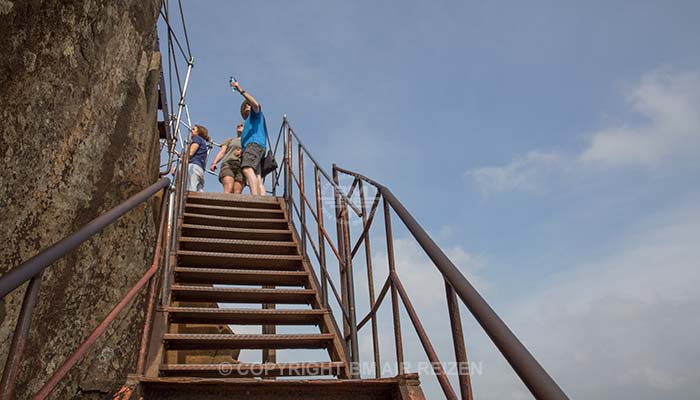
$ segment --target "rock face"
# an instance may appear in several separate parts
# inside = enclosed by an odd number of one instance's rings
[[[159,152],[156,130],[157,86],[160,57],[154,50],[159,0],[123,0],[116,2],[89,0],[0,0],[0,127],[0,244],[0,274],[17,266],[47,246],[67,235],[157,180]],[[153,206],[150,202],[135,209],[45,271],[15,395],[17,399],[30,398],[131,287],[150,265],[156,231]],[[143,315],[144,291],[113,323],[103,337],[54,392],[52,398],[97,399],[114,390],[135,367]],[[6,297],[0,307],[0,365],[4,365],[26,284]]]

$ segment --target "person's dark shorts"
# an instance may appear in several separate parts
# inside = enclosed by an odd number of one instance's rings
[[[253,168],[257,176],[258,175],[262,175],[262,162],[264,158],[265,148],[256,143],[249,143],[246,147],[243,152],[241,164],[241,168]]]
[[[222,182],[224,177],[233,177],[235,182],[245,182],[245,179],[242,173],[241,160],[237,159],[238,160],[227,160],[222,163],[221,169],[219,175],[219,181]]]

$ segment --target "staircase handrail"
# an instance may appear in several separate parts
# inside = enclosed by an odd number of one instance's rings
[[[293,210],[301,226],[299,233],[303,255],[307,255],[307,240],[311,247],[321,270],[322,299],[328,309],[328,286],[332,289],[341,310],[345,337],[351,362],[359,363],[358,330],[371,321],[373,333],[376,375],[380,378],[376,314],[383,300],[391,293],[395,346],[399,374],[403,373],[403,351],[399,307],[399,300],[403,303],[446,397],[451,400],[457,396],[400,279],[394,263],[392,228],[390,218],[393,209],[444,279],[456,360],[461,364],[467,361],[459,310],[458,297],[462,301],[529,390],[537,399],[556,400],[569,399],[564,392],[527,349],[393,193],[385,186],[361,174],[333,165],[333,179],[326,173],[291,127],[285,115],[282,125],[286,126],[284,167],[285,177],[285,195],[290,221],[294,227]],[[374,297],[374,280],[371,268],[371,253],[368,234],[381,198],[383,202],[389,273],[378,297]],[[364,241],[367,260],[370,300],[370,311],[358,324],[356,318],[353,267],[353,258]],[[338,240],[335,247],[323,223],[320,181],[319,174],[332,184],[335,197],[335,211]],[[311,160],[315,174],[316,198],[316,212],[305,194],[303,154]],[[341,295],[340,296],[327,271],[324,246],[329,245],[337,259],[339,267]],[[357,216],[362,218],[363,230],[355,245],[351,249],[348,207],[352,208]],[[459,373],[461,398],[471,400],[472,394],[469,374]],[[366,208],[363,182],[376,188],[376,196],[368,215]],[[315,244],[306,221],[307,206],[318,229],[318,239]],[[346,194],[338,185],[339,173],[353,177],[354,181]],[[292,150],[294,139],[299,149],[297,160],[299,176],[295,176]],[[361,210],[357,208],[352,201],[354,189],[359,189]],[[298,207],[291,191],[295,185],[300,199]]]

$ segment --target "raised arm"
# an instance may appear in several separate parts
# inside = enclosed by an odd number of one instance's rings
[[[222,145],[219,152],[217,154],[211,164],[210,169],[211,171],[215,171],[217,167],[217,164],[221,159],[224,155],[227,149],[227,145]]]
[[[260,112],[260,106],[256,99],[242,88],[239,83],[238,81],[233,81],[230,86],[236,88],[241,95],[249,102],[253,111],[257,113]]]

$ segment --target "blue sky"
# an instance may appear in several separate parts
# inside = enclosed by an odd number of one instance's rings
[[[319,160],[328,167],[334,162],[387,184],[448,252],[500,313],[573,398],[698,398],[700,391],[694,384],[700,376],[693,362],[700,354],[693,338],[700,335],[700,324],[693,309],[700,301],[692,289],[700,282],[700,251],[695,246],[700,235],[700,167],[696,161],[700,145],[700,30],[697,23],[700,3],[692,1],[498,2],[335,1],[197,2],[185,0],[184,5],[195,63],[187,101],[194,120],[208,127],[217,142],[233,134],[241,98],[228,90],[227,79],[232,74],[262,103],[271,133],[276,133],[284,113]],[[507,371],[472,322],[468,329],[473,353],[485,363],[484,375],[473,377],[479,398],[528,398],[522,386]],[[407,276],[430,268],[406,236],[399,236]],[[207,176],[206,190],[221,190],[214,176]],[[592,371],[594,383],[580,377]],[[438,389],[426,382],[426,392]]]

